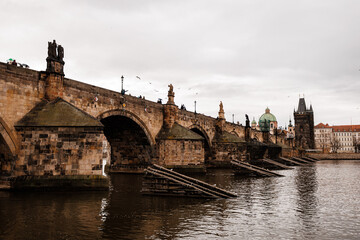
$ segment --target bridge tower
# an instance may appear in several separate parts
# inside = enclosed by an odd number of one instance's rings
[[[58,97],[62,97],[64,89],[63,88],[64,70],[63,70],[65,62],[63,60],[64,54],[64,50],[62,46],[57,44],[55,40],[52,42],[48,42],[48,56],[46,60],[47,62],[46,76],[45,97],[47,100],[52,101]]]
[[[314,133],[314,118],[312,105],[310,103],[310,107],[308,110],[306,107],[305,99],[300,97],[299,102],[298,109],[295,113],[295,109],[294,111],[295,131],[295,143],[297,147],[301,147],[305,149],[309,148],[314,150],[315,146]]]

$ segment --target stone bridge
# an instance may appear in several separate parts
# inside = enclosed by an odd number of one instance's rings
[[[179,109],[175,104],[175,95],[170,84],[167,104],[158,103],[65,78],[64,71],[63,48],[54,42],[49,44],[49,51],[46,71],[36,71],[0,62],[0,146],[1,174],[14,176],[29,175],[44,175],[48,176],[65,175],[102,175],[103,159],[109,162],[111,171],[131,171],[151,163],[156,163],[170,167],[202,168],[206,165],[228,162],[233,158],[239,158],[246,153],[245,143],[251,139],[262,141],[276,142],[274,135],[264,139],[261,132],[248,128],[248,137],[246,137],[246,127],[225,121],[223,108],[221,103],[218,118]],[[277,136],[277,143],[286,144],[284,136]]]

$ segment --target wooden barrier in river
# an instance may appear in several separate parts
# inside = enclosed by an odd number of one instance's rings
[[[238,172],[237,170],[238,169],[242,170],[246,170],[246,172],[251,173],[258,176],[272,177],[275,176],[279,177],[284,175],[277,174],[264,168],[259,167],[242,161],[236,160],[232,160],[231,162],[235,168],[235,172]],[[241,171],[238,173],[241,173],[245,171]]]
[[[305,163],[300,162],[287,158],[283,157],[280,157],[280,161],[281,159],[285,164],[293,166],[297,166],[306,165]]]
[[[312,159],[316,161],[320,161],[320,159],[310,156],[308,156],[306,157]]]
[[[301,158],[293,157],[292,159],[297,161],[300,162],[307,164],[313,163],[311,162]]]
[[[286,165],[279,162],[278,161],[266,158],[262,159],[262,160],[270,164],[276,165],[278,168],[283,169],[293,169],[292,167],[286,166]]]
[[[302,159],[304,159],[310,162],[317,162],[317,161],[308,157],[302,157]]]
[[[155,164],[145,169],[145,173],[142,190],[141,189],[142,194],[151,195],[174,196],[194,197],[209,198],[224,198],[237,197],[236,194],[217,187],[204,182],[187,176],[165,168]]]

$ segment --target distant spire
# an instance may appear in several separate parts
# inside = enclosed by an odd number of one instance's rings
[[[299,101],[298,108],[297,112],[299,113],[306,112],[306,105],[305,100],[304,98],[300,98]]]
[[[310,104],[310,111],[313,112],[312,104]]]
[[[289,125],[287,126],[292,127],[292,122],[290,118],[289,121]]]

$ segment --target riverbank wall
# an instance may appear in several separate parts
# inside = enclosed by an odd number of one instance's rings
[[[313,157],[322,160],[360,160],[360,153],[331,153],[327,154],[319,153],[309,153],[305,155],[311,157]]]

